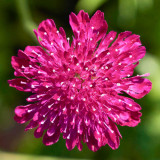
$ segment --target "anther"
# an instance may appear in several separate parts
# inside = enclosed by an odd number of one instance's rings
[[[113,37],[111,37],[110,40],[113,40]]]
[[[120,83],[117,83],[117,86],[120,86]]]

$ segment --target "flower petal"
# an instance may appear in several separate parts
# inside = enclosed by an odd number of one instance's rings
[[[124,80],[126,85],[130,86],[128,88],[128,90],[124,91],[128,94],[133,97],[139,99],[143,97],[150,92],[150,91],[152,87],[152,82],[151,84],[150,80],[144,78],[138,77],[131,77],[133,78],[129,78],[125,80]]]
[[[64,51],[68,49],[69,47],[69,45],[66,38],[64,30],[61,28],[60,27],[60,32],[58,31],[54,22],[52,19],[48,19],[43,21],[39,24],[38,31],[34,30],[36,36],[40,44],[45,48],[50,50],[51,51],[57,51],[58,48],[58,50],[62,50]]]
[[[31,90],[30,81],[26,79],[22,78],[18,78],[16,79],[8,80],[9,85],[12,87],[16,88],[18,90],[26,92],[31,92]]]
[[[51,145],[57,142],[58,142],[60,135],[60,131],[59,127],[56,127],[56,131],[55,132],[52,136],[48,136],[46,132],[43,138],[43,143],[47,146]]]
[[[38,107],[34,104],[28,104],[30,105],[22,106],[17,106],[15,110],[15,114],[14,118],[16,122],[21,123],[25,123],[31,119],[33,118],[35,111],[36,113],[36,107]]]

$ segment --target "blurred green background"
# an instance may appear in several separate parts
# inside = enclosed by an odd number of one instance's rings
[[[8,160],[12,159],[17,160],[38,160],[70,159],[81,159],[114,160],[160,160],[160,0],[0,0],[0,160]],[[91,15],[98,9],[99,9],[105,13],[105,19],[107,20],[109,27],[109,31],[114,30],[119,33],[126,30],[129,30],[136,34],[140,34],[142,43],[147,49],[147,53],[145,57],[137,68],[136,72],[140,74],[148,72],[151,74],[149,78],[153,83],[153,88],[149,95],[145,96],[142,100],[136,100],[142,107],[142,121],[136,128],[122,127],[118,126],[123,137],[120,146],[117,150],[111,150],[107,145],[95,153],[89,150],[86,145],[80,153],[76,147],[73,151],[68,151],[65,146],[65,141],[61,138],[59,142],[52,146],[47,147],[42,144],[41,139],[34,138],[33,131],[24,132],[25,125],[20,125],[13,121],[14,112],[14,108],[18,105],[26,103],[25,98],[30,94],[17,91],[17,90],[8,86],[7,80],[14,77],[12,68],[10,62],[12,56],[17,54],[18,49],[23,49],[28,45],[39,45],[36,41],[33,29],[37,27],[40,22],[45,19],[50,18],[54,19],[57,27],[63,26],[68,36],[73,35],[69,23],[69,15],[71,11],[78,13],[82,8]]]

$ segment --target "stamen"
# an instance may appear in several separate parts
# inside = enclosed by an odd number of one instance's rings
[[[54,103],[50,105],[47,107],[50,109],[53,105]]]
[[[114,133],[114,132],[104,121],[104,125],[112,132],[110,133]]]
[[[85,69],[86,70],[88,70],[87,66]]]
[[[120,86],[122,84],[118,83],[117,82],[117,86]]]
[[[26,82],[21,81],[20,83],[22,84],[26,84]]]
[[[39,57],[41,56],[36,52],[33,50],[31,51],[38,56]]]
[[[27,111],[29,113],[33,110],[31,109]]]
[[[45,120],[41,121],[41,124],[44,124],[45,122]]]
[[[105,66],[105,69],[108,69],[108,66]]]
[[[44,87],[49,88],[49,86],[47,85]]]
[[[70,133],[67,137],[67,139],[70,139]]]
[[[113,40],[113,37],[111,37],[110,40]]]

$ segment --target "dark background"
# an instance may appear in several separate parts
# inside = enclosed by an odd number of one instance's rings
[[[73,159],[83,159],[126,160],[160,160],[160,0],[0,0],[0,160],[8,160],[12,159],[17,160],[29,160],[36,159],[42,160],[58,159],[54,157]],[[13,71],[10,62],[12,56],[17,54],[18,49],[23,49],[28,45],[38,45],[33,30],[37,28],[38,24],[43,20],[49,18],[53,18],[58,28],[61,26],[65,29],[67,36],[72,36],[72,32],[69,23],[69,15],[71,11],[78,13],[82,8],[92,16],[97,9],[103,11],[109,26],[109,31],[114,30],[119,33],[126,30],[132,31],[132,32],[141,36],[142,43],[147,49],[146,55],[140,63],[136,70],[137,74],[142,74],[148,72],[151,74],[149,78],[153,82],[153,87],[151,92],[141,100],[136,100],[142,107],[142,121],[137,127],[133,128],[119,126],[119,129],[123,137],[119,148],[115,150],[110,149],[107,145],[95,153],[89,150],[85,144],[83,149],[80,153],[76,147],[73,151],[68,151],[65,146],[65,141],[61,138],[57,144],[47,147],[42,144],[42,139],[38,139],[34,138],[33,131],[24,132],[25,125],[20,125],[13,121],[14,109],[17,105],[26,104],[25,99],[29,94],[18,91],[15,89],[8,86],[7,80],[14,78]]]

